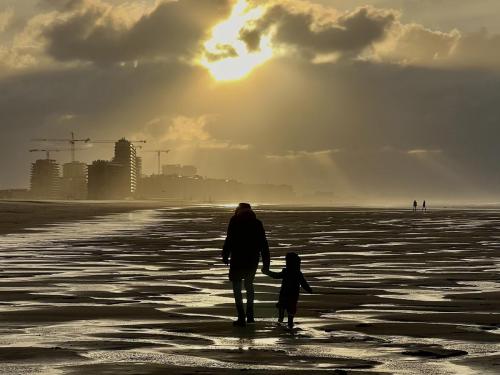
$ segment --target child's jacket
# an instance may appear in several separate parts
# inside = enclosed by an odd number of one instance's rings
[[[282,279],[282,283],[278,302],[277,306],[281,308],[286,309],[289,314],[295,314],[301,286],[308,292],[313,293],[311,288],[305,279],[301,271],[291,270],[284,267],[280,273],[271,271],[266,272],[270,277],[277,279]]]

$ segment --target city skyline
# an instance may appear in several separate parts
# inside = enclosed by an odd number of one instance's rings
[[[66,150],[71,152],[71,162],[61,164],[50,156],[62,150],[56,149],[32,149],[31,152],[45,152],[46,157],[35,161],[30,166],[30,189],[10,189],[0,190],[0,199],[22,199],[78,201],[89,200],[93,201],[120,200],[164,200],[188,203],[226,203],[230,201],[243,199],[263,203],[285,203],[290,204],[307,202],[312,203],[332,203],[330,194],[312,194],[306,197],[297,197],[292,186],[271,184],[247,184],[231,179],[220,179],[199,175],[195,165],[161,164],[161,153],[168,154],[169,150],[145,150],[157,154],[158,162],[156,173],[150,174],[144,173],[142,169],[142,159],[137,152],[139,143],[147,143],[143,140],[133,141],[122,138],[116,141],[94,141],[98,143],[114,143],[114,156],[109,160],[96,159],[88,165],[76,160],[76,150],[75,145],[80,142],[90,146],[92,141],[88,138],[78,140],[73,133],[70,139],[52,139],[53,142],[70,142],[73,147]]]
[[[244,182],[290,184],[300,192],[333,191],[340,202],[388,202],[416,196],[432,200],[474,202],[500,202],[499,152],[496,143],[500,110],[496,104],[500,85],[500,28],[495,20],[500,5],[494,1],[428,1],[374,0],[270,1],[190,0],[170,1],[41,0],[21,2],[5,0],[0,8],[0,91],[0,114],[1,132],[0,189],[29,186],[27,168],[36,157],[27,151],[38,146],[29,141],[34,138],[66,137],[71,133],[96,139],[150,139],[148,150],[169,149],[165,163],[197,165],[201,175],[236,179]],[[93,160],[112,158],[104,146],[78,152],[78,159],[88,164]],[[144,170],[152,173],[157,167],[154,153],[143,157]],[[59,153],[56,158],[64,163],[67,154]]]

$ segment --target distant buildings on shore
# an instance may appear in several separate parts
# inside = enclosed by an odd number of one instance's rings
[[[111,161],[99,160],[93,162],[88,168],[88,198],[93,200],[112,199],[124,199],[134,197],[136,192],[141,173],[141,169],[142,163],[133,144],[125,139],[121,139],[115,143],[115,152],[114,157]]]
[[[33,163],[31,169],[30,188],[31,194],[33,198],[41,198],[56,199],[60,197],[60,187],[61,183],[60,174],[60,166],[55,160],[49,159],[40,159]]]
[[[188,177],[193,177],[197,175],[197,168],[193,166],[187,165],[172,164],[162,165],[162,174],[165,175],[169,176]]]
[[[173,164],[167,164],[162,166],[160,175],[142,176],[142,159],[137,156],[137,150],[133,143],[123,138],[115,143],[113,160],[96,160],[89,165],[75,161],[63,165],[62,172],[59,164],[51,158],[36,160],[31,167],[31,182],[29,191],[18,189],[0,191],[0,198],[13,199],[50,199],[81,200],[85,199],[98,200],[147,199],[165,199],[200,202],[235,201],[243,200],[265,202],[293,202],[295,194],[291,186],[266,184],[246,184],[233,180],[206,178],[198,175],[196,166]]]
[[[86,199],[88,194],[87,189],[87,166],[85,163],[74,161],[74,162],[63,164],[63,175],[61,181],[60,196],[64,199],[73,200],[77,200]]]
[[[291,186],[287,185],[257,184],[247,184],[232,180],[205,178],[197,175],[191,176],[172,175],[154,175],[142,178],[138,189],[137,198],[144,198],[167,199],[189,201],[216,202],[219,201],[237,201],[242,200],[264,202],[292,202],[295,198],[295,194]]]

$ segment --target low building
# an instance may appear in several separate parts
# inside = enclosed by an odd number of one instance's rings
[[[20,200],[24,199],[28,199],[31,197],[30,192],[28,189],[3,189],[5,190],[0,190],[0,199],[20,199]]]
[[[193,177],[197,175],[197,169],[195,166],[189,165],[171,164],[167,164],[162,166],[162,174],[165,175],[171,175],[181,177]]]
[[[63,165],[63,176],[61,182],[61,197],[64,199],[76,200],[87,199],[87,166],[85,163],[77,162],[71,162]]]
[[[224,179],[203,178],[199,176],[189,177],[171,175],[154,175],[141,179],[138,192],[137,197],[145,199],[151,198],[158,199],[165,199],[200,202],[226,202],[245,201],[274,203],[293,202],[295,198],[295,194],[291,186],[285,185],[259,184],[245,184],[234,180]]]
[[[109,161],[101,160],[97,160],[88,166],[88,199],[98,200],[115,199],[121,199],[125,198],[123,184],[123,166]]]

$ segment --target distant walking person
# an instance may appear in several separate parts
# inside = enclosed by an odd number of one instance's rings
[[[238,318],[232,325],[243,327],[248,323],[254,323],[254,279],[259,262],[260,256],[262,256],[263,270],[269,270],[270,262],[270,256],[268,244],[264,228],[262,222],[258,220],[249,203],[240,203],[230,221],[227,231],[227,236],[223,248],[222,254],[223,260],[226,265],[230,264],[229,274],[229,278],[232,283]],[[242,286],[243,280],[245,287],[247,300],[246,309],[246,313],[243,305]]]
[[[426,205],[426,201],[424,200],[423,202],[422,211],[425,212],[427,211]]]
[[[281,324],[284,319],[285,309],[288,316],[287,324],[290,329],[294,327],[294,317],[296,313],[300,291],[300,287],[304,288],[307,292],[312,293],[312,290],[303,275],[300,268],[301,260],[298,254],[291,252],[286,254],[286,268],[283,268],[281,272],[278,273],[263,269],[262,272],[271,277],[277,279],[282,279],[282,284],[277,305],[278,309],[278,320]]]
[[[418,205],[416,200],[414,200],[413,205],[413,212],[416,212],[417,211],[417,207]]]

